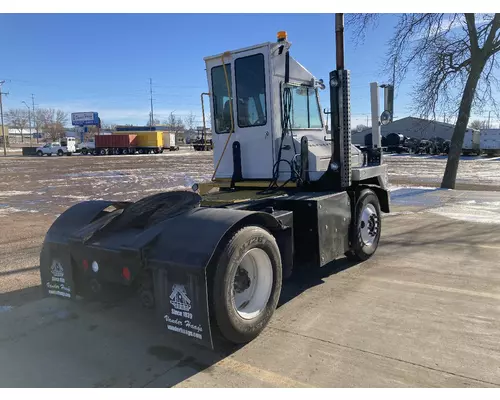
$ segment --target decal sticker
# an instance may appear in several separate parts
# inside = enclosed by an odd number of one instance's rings
[[[170,296],[170,302],[173,306],[175,308],[179,310],[188,311],[191,309],[191,301],[187,295],[184,285],[174,284],[172,288],[172,292]]]
[[[165,315],[164,318],[167,324],[167,329],[179,333],[202,340],[203,338],[202,334],[203,330],[201,325],[192,323],[193,315],[190,311],[192,307],[191,300],[188,295],[184,285],[177,284],[173,284],[172,288],[172,292],[170,295],[170,303],[172,307],[170,311],[170,315]]]
[[[67,285],[66,280],[64,277],[64,270],[63,266],[61,262],[57,260],[53,260],[50,270],[52,276],[51,281],[46,283],[47,290],[49,294],[69,298],[71,298],[71,286]]]

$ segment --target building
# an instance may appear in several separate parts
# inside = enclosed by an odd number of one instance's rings
[[[391,133],[398,133],[408,137],[423,139],[429,139],[433,137],[439,137],[446,140],[451,140],[452,134],[453,136],[454,125],[437,121],[428,120],[414,117],[406,117],[381,127],[381,133],[384,137]],[[363,145],[365,144],[365,137],[367,134],[371,134],[371,128],[368,128],[360,132],[353,132],[352,137],[352,143]]]

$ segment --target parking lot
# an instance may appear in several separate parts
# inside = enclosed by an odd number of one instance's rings
[[[56,217],[70,205],[89,199],[137,200],[145,195],[210,179],[212,170],[212,153],[182,151],[158,155],[93,157],[87,156],[30,158],[11,155],[0,160],[2,178],[0,185],[0,359],[8,361],[0,363],[0,386],[101,387],[500,387],[500,283],[498,234],[500,221],[500,159],[464,158],[461,163],[456,190],[437,190],[447,159],[436,156],[386,156],[391,184],[392,213],[384,216],[382,240],[375,257],[355,266],[341,260],[305,280],[292,280],[284,285],[279,307],[269,327],[254,341],[242,348],[219,344],[214,352],[193,346],[184,346],[165,335],[151,313],[145,312],[134,298],[122,304],[93,304],[41,298],[38,259],[43,236]]]

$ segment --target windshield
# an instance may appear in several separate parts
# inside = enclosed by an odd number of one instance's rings
[[[311,87],[301,86],[291,86],[292,96],[292,113],[291,117],[292,123],[292,128],[299,129],[315,129],[322,128],[322,122],[321,120],[319,103],[317,95],[317,90]]]

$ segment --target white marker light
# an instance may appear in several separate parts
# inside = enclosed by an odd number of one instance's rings
[[[97,262],[95,261],[93,261],[92,264],[92,268],[93,272],[97,273],[99,269],[99,266]]]
[[[340,168],[339,167],[337,163],[332,163],[331,162],[330,167],[332,171],[336,171]]]

